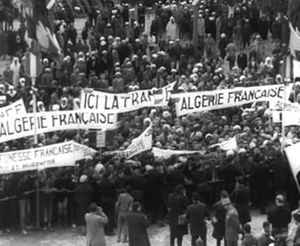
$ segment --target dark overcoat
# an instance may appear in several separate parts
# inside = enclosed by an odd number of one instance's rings
[[[175,193],[173,193],[169,195],[168,204],[170,220],[170,232],[175,238],[188,234],[187,225],[178,225],[178,216],[184,213],[186,209],[188,202],[188,200],[186,196],[179,195]]]
[[[146,217],[143,213],[133,211],[128,213],[127,218],[128,227],[129,239],[129,246],[150,246],[150,242],[147,231],[147,227],[149,226],[149,223]]]

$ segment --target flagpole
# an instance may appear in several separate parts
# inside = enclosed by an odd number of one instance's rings
[[[284,92],[283,99],[282,116],[282,137],[281,148],[282,154],[284,153],[285,143],[285,120],[286,116],[285,111],[286,93],[286,84],[288,84],[290,80],[290,78],[285,78],[284,81]]]
[[[35,83],[36,79],[35,77],[32,77],[32,83],[33,95],[32,93],[33,99],[33,105],[34,123],[34,147],[36,147],[38,143],[37,132],[37,118],[36,97],[36,92],[34,91],[35,87]],[[37,174],[36,193],[36,217],[36,225],[37,229],[39,229],[40,223],[40,214],[39,191],[39,169],[37,169]]]

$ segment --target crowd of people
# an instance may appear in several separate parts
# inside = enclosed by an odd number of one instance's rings
[[[46,230],[65,225],[77,227],[84,233],[87,221],[93,221],[93,215],[84,215],[91,210],[91,214],[101,217],[101,224],[105,223],[104,229],[105,235],[114,235],[116,226],[118,241],[127,241],[126,227],[129,226],[129,240],[137,234],[130,231],[134,220],[126,219],[132,206],[135,212],[144,211],[151,222],[163,225],[168,214],[172,246],[176,237],[179,246],[187,231],[186,223],[179,225],[178,215],[187,211],[186,218],[188,223],[200,223],[200,227],[192,231],[192,245],[196,245],[198,236],[206,243],[205,219],[211,219],[214,226],[214,236],[219,246],[222,237],[229,241],[227,245],[236,245],[236,234],[228,234],[228,228],[237,229],[236,225],[227,225],[228,215],[243,226],[244,240],[250,238],[251,228],[247,223],[251,222],[250,208],[258,208],[264,214],[268,204],[277,194],[281,194],[280,201],[286,201],[290,208],[297,207],[298,193],[286,159],[281,152],[281,138],[285,137],[290,144],[299,142],[298,127],[287,127],[286,136],[281,136],[281,124],[273,124],[267,102],[258,103],[177,117],[172,99],[165,108],[146,108],[119,115],[120,125],[114,132],[113,143],[102,148],[101,152],[126,149],[134,138],[138,137],[152,121],[153,146],[163,149],[180,150],[204,150],[206,155],[173,156],[169,159],[154,158],[150,151],[127,160],[103,154],[89,157],[77,163],[74,167],[47,169],[40,172],[17,173],[1,175],[0,184],[0,231],[7,232],[20,228],[25,235],[36,219],[36,188],[38,184],[40,203],[40,225]],[[138,5],[136,19],[129,17],[129,4],[104,3],[103,8],[90,15],[80,33],[75,27],[74,22],[61,11],[54,24],[55,34],[64,55],[63,64],[57,64],[44,53],[42,61],[43,70],[37,81],[37,108],[38,112],[76,109],[80,98],[81,89],[85,88],[114,93],[123,93],[143,89],[160,88],[175,81],[176,85],[174,89],[175,93],[196,91],[219,90],[241,86],[259,86],[284,83],[282,62],[289,53],[288,46],[289,31],[287,18],[281,13],[261,13],[254,0],[227,2],[220,1],[200,1],[197,28],[193,29],[193,8],[191,2],[157,2],[153,8],[156,16],[150,25],[149,32],[145,31],[147,10],[143,5]],[[22,98],[29,113],[33,111],[31,79],[24,72],[24,53],[28,49],[24,37],[24,25],[20,30],[8,30],[6,55],[12,58],[0,78],[0,105],[5,106]],[[89,130],[73,131],[61,131],[38,135],[38,147],[70,140],[89,145]],[[29,137],[0,144],[1,152],[33,148],[33,138]],[[207,148],[236,136],[239,151],[223,151],[218,148]],[[300,103],[299,93],[300,83],[296,82],[290,100]],[[272,216],[263,226],[266,232],[271,225],[276,229],[277,217]],[[193,32],[198,34],[197,48],[192,42]],[[201,211],[200,221],[194,221],[194,212]],[[137,216],[144,225],[135,229],[146,228],[146,221]],[[88,225],[88,236],[92,236]]]

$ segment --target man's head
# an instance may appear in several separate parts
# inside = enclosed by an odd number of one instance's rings
[[[192,195],[192,198],[193,202],[196,202],[200,200],[200,198],[198,192],[194,192]]]
[[[134,202],[132,205],[132,210],[135,211],[141,211],[141,204],[138,202]]]
[[[90,206],[90,211],[92,212],[96,212],[98,208],[96,203],[92,203]]]
[[[247,233],[251,233],[251,225],[247,224],[246,223],[243,227],[243,228],[246,234]]]
[[[284,196],[280,194],[276,196],[276,201],[275,199],[276,206],[284,206]]]
[[[270,234],[270,228],[271,230],[270,225],[270,223],[266,221],[264,222],[263,223],[263,229],[266,234]]]

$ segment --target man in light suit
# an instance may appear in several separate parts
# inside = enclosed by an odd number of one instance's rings
[[[90,206],[90,213],[85,214],[85,219],[87,227],[86,246],[96,246],[100,245],[102,246],[106,246],[105,236],[104,231],[104,225],[108,222],[108,218],[107,217],[103,212],[101,207],[96,207],[98,206],[94,203],[93,202]]]
[[[199,201],[199,194],[195,192],[195,193],[192,194],[193,203],[187,207],[186,218],[187,222],[190,223],[191,243],[192,246],[196,246],[196,241],[199,236],[202,240],[204,246],[206,245],[206,237],[207,231],[206,224],[206,220],[209,216],[207,205]]]
[[[238,212],[237,211],[231,203],[229,198],[222,198],[221,201],[226,210],[227,210],[225,222],[225,234],[226,246],[236,246],[238,245],[237,242],[239,238],[239,233],[243,232],[242,231],[239,220]]]

